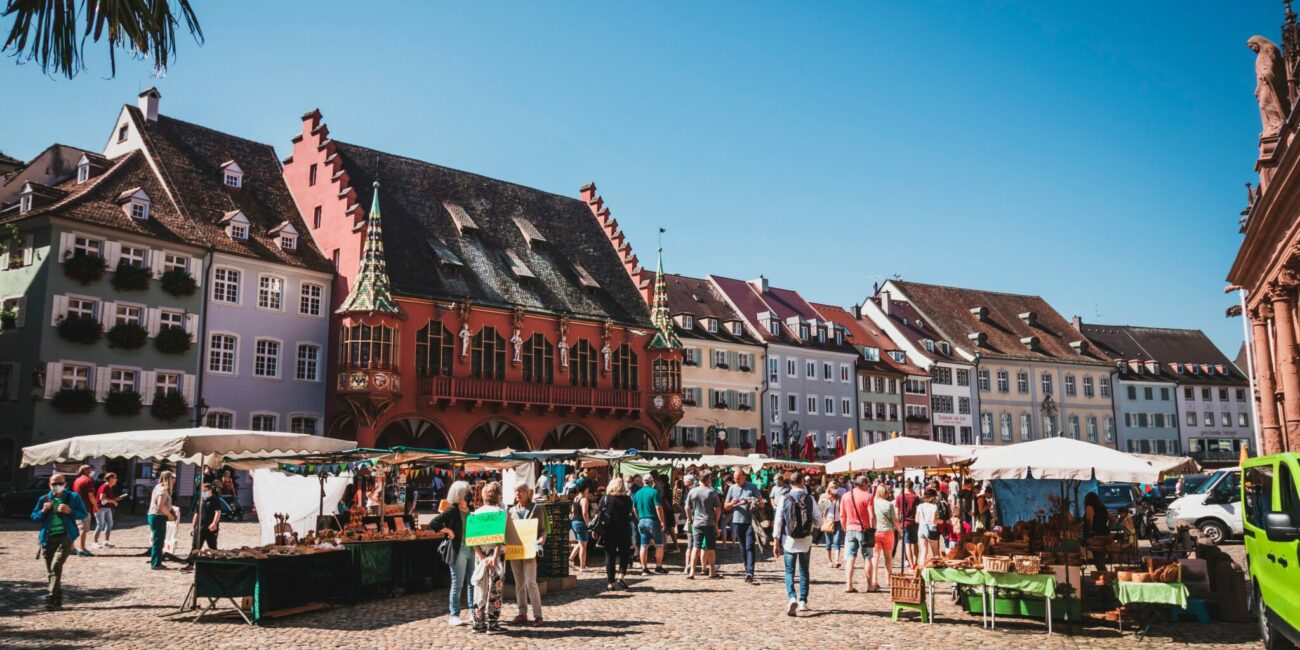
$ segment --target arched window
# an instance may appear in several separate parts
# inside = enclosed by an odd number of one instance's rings
[[[612,359],[613,388],[624,390],[638,390],[638,363],[637,356],[628,344],[624,343],[613,352]]]
[[[504,339],[498,334],[494,327],[485,326],[472,338],[471,355],[472,376],[476,378],[503,380],[505,375],[506,357],[506,347]]]
[[[570,366],[570,376],[571,384],[575,386],[595,387],[597,385],[598,369],[597,351],[586,339],[581,339],[572,347]]]
[[[430,320],[424,327],[417,331],[416,340],[416,371],[419,376],[450,376],[454,352],[454,338],[450,331],[439,321]]]
[[[522,352],[523,380],[527,382],[553,384],[554,360],[554,348],[542,333],[535,333],[523,343]]]
[[[394,329],[383,325],[356,324],[350,327],[344,327],[342,331],[341,355],[345,369],[387,369],[391,367],[392,361],[395,357]]]

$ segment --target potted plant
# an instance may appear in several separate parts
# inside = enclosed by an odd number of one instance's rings
[[[16,328],[17,324],[17,311],[10,309],[8,310],[0,310],[0,330],[6,330]]]
[[[154,339],[155,348],[166,354],[183,354],[190,349],[192,342],[191,336],[180,326],[171,325],[160,328]]]
[[[127,259],[121,259],[114,270],[114,275],[111,282],[115,290],[122,291],[141,291],[147,289],[153,272],[146,267],[133,265]]]
[[[105,411],[112,416],[131,416],[139,414],[143,406],[141,395],[132,389],[122,391],[112,391],[107,394],[105,401]]]
[[[96,317],[83,315],[68,315],[58,320],[57,331],[62,338],[71,342],[89,345],[98,342],[103,334],[102,326]]]
[[[102,278],[107,269],[106,261],[98,255],[88,255],[82,251],[78,251],[71,257],[66,259],[64,263],[64,272],[67,277],[76,281],[83,286],[90,284]]]
[[[172,295],[178,297],[185,297],[193,295],[197,290],[197,283],[191,274],[186,270],[182,268],[174,268],[164,273],[161,278],[161,286],[163,290]]]
[[[63,413],[87,413],[94,410],[96,403],[94,392],[88,389],[64,388],[55,392],[51,400],[51,405],[54,409]]]
[[[139,349],[147,343],[148,333],[140,324],[130,323],[119,323],[110,329],[106,335],[110,347],[115,348],[129,350]]]
[[[161,420],[172,421],[187,415],[189,406],[180,391],[175,390],[163,391],[160,387],[156,391],[150,411],[153,416]]]

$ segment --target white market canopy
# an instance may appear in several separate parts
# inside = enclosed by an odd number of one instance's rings
[[[826,474],[837,474],[866,471],[890,471],[948,466],[970,460],[972,453],[960,447],[932,440],[906,437],[895,437],[863,447],[827,463],[825,467]]]
[[[1161,471],[1144,461],[1114,449],[1091,443],[1064,437],[1052,437],[1000,447],[988,447],[981,451],[969,468],[970,476],[977,480],[1034,478],[1039,479],[1088,480],[1095,478],[1100,482],[1153,483],[1159,480]]]
[[[1201,466],[1194,459],[1184,456],[1173,456],[1153,454],[1131,453],[1131,455],[1151,465],[1165,474],[1172,474],[1195,473],[1201,471]]]
[[[157,430],[130,431],[72,437],[23,449],[22,466],[30,466],[73,461],[98,457],[121,457],[203,464],[209,467],[219,466],[225,460],[242,460],[288,456],[295,454],[340,452],[356,449],[356,442],[304,434],[222,429],[199,427]]]

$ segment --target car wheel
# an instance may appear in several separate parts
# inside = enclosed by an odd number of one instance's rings
[[[1198,527],[1202,536],[1206,538],[1211,544],[1218,545],[1225,541],[1228,537],[1228,532],[1226,526],[1217,520],[1206,520],[1199,523]]]
[[[1267,609],[1262,600],[1258,587],[1253,592],[1254,600],[1254,608],[1257,616],[1257,620],[1263,646],[1267,650],[1296,650],[1296,646],[1288,639],[1277,632],[1268,622]]]

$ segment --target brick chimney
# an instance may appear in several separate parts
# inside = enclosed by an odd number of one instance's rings
[[[161,94],[155,87],[151,87],[138,95],[138,107],[147,122],[156,122],[158,117],[158,107]]]
[[[756,291],[762,294],[766,294],[769,289],[769,284],[768,279],[761,275],[757,278],[749,281],[750,286]]]
[[[886,316],[890,316],[890,311],[891,299],[889,290],[879,292],[880,300],[880,306],[882,311]]]
[[[1081,332],[1082,326],[1082,321],[1080,316],[1076,314],[1073,317],[1071,322],[1075,330]]]

